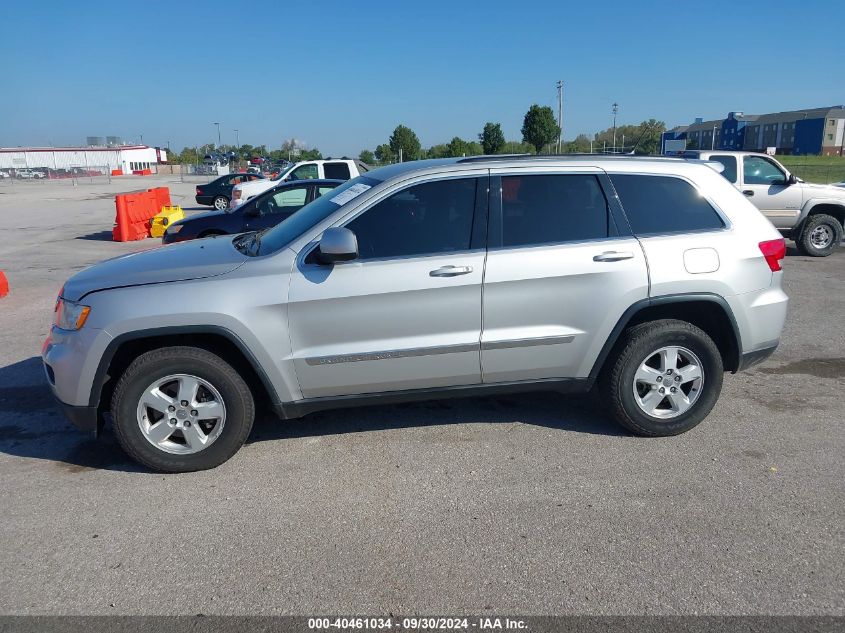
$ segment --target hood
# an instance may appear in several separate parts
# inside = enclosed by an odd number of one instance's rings
[[[249,258],[233,247],[231,235],[179,243],[122,256],[101,262],[81,271],[70,278],[63,287],[62,296],[70,301],[77,301],[92,292],[116,288],[166,282],[194,280],[221,275],[231,271],[243,264]]]
[[[831,197],[845,200],[845,188],[840,186],[832,185],[815,184],[804,182],[801,185],[806,194],[805,199],[813,197]]]
[[[173,225],[182,224],[188,221],[191,221],[199,219],[217,218],[226,216],[231,212],[225,211],[215,211],[217,210],[194,214],[193,214],[175,222],[173,222]]]

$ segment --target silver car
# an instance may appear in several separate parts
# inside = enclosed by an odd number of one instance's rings
[[[383,167],[347,182],[269,230],[172,245],[103,262],[70,277],[58,297],[54,324],[42,352],[47,379],[70,420],[97,434],[108,411],[117,439],[129,455],[152,469],[173,472],[213,468],[230,458],[250,435],[256,402],[265,402],[284,420],[336,407],[525,390],[587,391],[598,384],[611,415],[633,433],[649,436],[677,435],[705,419],[719,397],[724,373],[740,371],[770,356],[779,342],[788,300],[781,288],[784,241],[769,221],[716,170],[719,165],[689,159],[594,157],[480,157],[412,162]]]

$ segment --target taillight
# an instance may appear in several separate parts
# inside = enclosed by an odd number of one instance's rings
[[[781,262],[784,258],[786,253],[785,240],[782,238],[779,239],[760,242],[759,247],[766,260],[772,272],[776,272],[782,270]]]
[[[200,187],[198,185],[196,188],[196,195],[202,195],[202,191]]]

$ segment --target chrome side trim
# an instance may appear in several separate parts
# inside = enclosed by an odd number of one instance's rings
[[[415,348],[367,353],[363,353],[304,358],[305,362],[310,366],[330,365],[344,363],[393,359],[479,351],[479,346],[475,344],[459,344],[453,345],[424,348]],[[550,345],[569,343],[574,339],[574,335],[565,335],[536,338],[520,339],[483,343],[480,348],[483,350]]]
[[[343,363],[379,360],[414,357],[467,352],[477,352],[479,348],[478,344],[459,344],[453,345],[423,348],[416,348],[375,352],[305,358],[306,363],[311,366],[327,365]]]
[[[555,336],[497,341],[482,343],[481,350],[489,350],[524,347],[564,344],[572,342],[576,336],[572,335],[563,335],[561,336]]]

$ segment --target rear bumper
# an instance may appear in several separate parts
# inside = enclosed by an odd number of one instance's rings
[[[740,360],[738,371],[744,371],[762,362],[772,355],[778,347],[777,342],[776,344],[757,350],[743,353]]]
[[[206,206],[212,206],[215,196],[209,196],[205,195],[199,196],[195,196],[195,199],[198,204]]]

